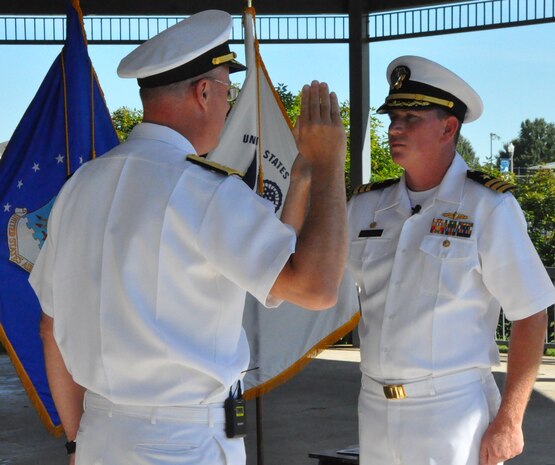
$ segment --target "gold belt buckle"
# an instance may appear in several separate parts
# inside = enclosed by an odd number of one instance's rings
[[[386,398],[389,399],[401,399],[406,398],[406,393],[403,385],[384,385],[383,388],[384,393]]]

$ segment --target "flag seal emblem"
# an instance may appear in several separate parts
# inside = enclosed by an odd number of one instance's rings
[[[9,260],[30,273],[46,238],[47,220],[55,199],[55,196],[44,206],[33,212],[28,212],[27,208],[16,208],[14,214],[9,218],[7,232],[8,236]]]
[[[280,208],[283,201],[283,193],[281,189],[277,183],[268,179],[264,179],[263,197],[273,203],[276,213]]]

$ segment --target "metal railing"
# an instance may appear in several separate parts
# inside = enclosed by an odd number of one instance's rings
[[[547,309],[548,313],[548,326],[545,341],[545,348],[555,348],[555,305],[552,305]],[[496,341],[498,345],[506,345],[510,340],[510,322],[505,317],[504,313],[502,311],[499,320],[498,331]],[[545,267],[552,281],[555,283],[555,267]]]
[[[480,0],[453,3],[431,7],[368,14],[368,41],[373,42],[415,37],[551,22],[555,22],[555,0]],[[347,43],[349,39],[349,17],[345,15],[305,15],[301,16],[256,16],[257,37],[261,43]],[[141,43],[184,18],[183,16],[159,17],[140,17],[136,16],[116,17],[91,16],[83,18],[89,44],[136,44]],[[0,44],[62,44],[65,39],[65,17],[41,17],[12,16],[0,18]],[[234,17],[231,38],[232,43],[242,43],[244,38],[241,17]]]
[[[256,28],[259,41],[265,43],[348,43],[349,31],[348,16],[339,16],[256,16]],[[129,16],[125,17],[84,17],[84,24],[89,44],[137,44],[146,40],[182,20],[183,16],[159,17],[148,17]],[[65,39],[65,17],[0,17],[0,43],[11,44],[23,43],[30,44],[62,44]],[[241,17],[233,17],[233,22],[230,43],[241,43],[245,40]]]
[[[518,178],[525,178],[533,175],[538,173],[539,170],[543,170],[548,169],[555,170],[555,167],[552,167],[550,163],[549,165],[543,165],[531,167],[515,167],[513,171]]]
[[[370,41],[381,41],[405,38],[490,29],[520,25],[540,24],[555,21],[555,0],[481,0],[483,1],[462,2],[454,4],[369,15],[369,31]]]

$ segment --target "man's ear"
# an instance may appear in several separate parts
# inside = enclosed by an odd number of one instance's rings
[[[195,98],[198,103],[202,108],[206,108],[208,104],[209,95],[208,80],[206,79],[200,79],[195,85],[194,92]]]
[[[460,123],[458,119],[454,115],[450,115],[445,118],[444,122],[444,126],[443,135],[446,140],[454,138],[458,130]]]

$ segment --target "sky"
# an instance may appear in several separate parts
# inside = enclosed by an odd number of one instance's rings
[[[397,57],[403,55],[419,55],[435,61],[457,73],[477,91],[484,103],[484,113],[477,121],[463,125],[462,135],[467,138],[482,162],[491,154],[495,155],[508,143],[519,135],[520,124],[526,119],[544,118],[548,122],[555,123],[555,98],[551,92],[552,82],[555,75],[555,53],[553,47],[555,36],[555,22],[542,25],[524,26],[501,29],[370,43],[370,106],[376,108],[382,104],[388,90],[385,72],[388,64]],[[332,90],[337,93],[340,101],[349,100],[348,49],[346,44],[293,45],[261,45],[261,53],[274,85],[284,83],[294,94],[313,79],[327,82]],[[52,63],[61,50],[61,46],[41,45],[0,45],[0,142],[8,141]],[[117,77],[116,70],[120,60],[136,46],[89,45],[89,53],[103,89],[108,107],[111,112],[120,107],[141,108],[136,81]],[[244,62],[243,45],[232,45],[240,61]],[[232,76],[234,82],[241,83],[245,73],[239,73]],[[386,128],[388,123],[387,116],[378,116]],[[493,132],[499,139],[490,137]]]

